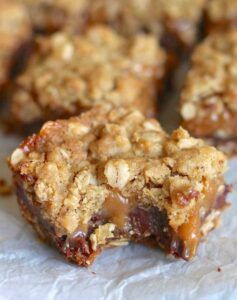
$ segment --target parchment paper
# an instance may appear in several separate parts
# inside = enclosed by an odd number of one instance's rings
[[[233,159],[229,164],[229,170],[226,176],[226,182],[234,184],[234,192],[227,198],[233,206],[224,213],[222,226],[209,234],[206,242],[201,243],[196,257],[190,263],[165,256],[160,250],[154,250],[138,245],[132,245],[106,250],[89,269],[81,268],[67,262],[53,249],[39,241],[32,228],[21,217],[14,196],[0,198],[0,300],[11,299],[25,300],[29,299],[44,300],[63,299],[92,300],[97,299],[122,300],[179,299],[237,299],[237,200],[237,159]],[[19,144],[20,138],[15,136],[7,137],[0,133],[0,177],[10,179],[10,174],[4,158]],[[161,121],[169,130],[173,128],[177,122],[177,116],[174,101],[168,102],[163,107],[163,116]]]

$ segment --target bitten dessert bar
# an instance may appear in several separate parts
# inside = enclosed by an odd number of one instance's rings
[[[197,47],[192,56],[191,62],[191,66],[185,81],[181,97],[181,115],[183,119],[183,126],[189,130],[195,136],[208,139],[213,145],[217,145],[223,150],[230,154],[237,152],[237,68],[237,30],[233,30],[222,34],[212,34]]]
[[[207,32],[220,31],[224,31],[228,29],[235,28],[237,28],[237,0],[208,0],[207,3],[205,12],[205,16],[206,26]]]
[[[0,0],[0,94],[9,82],[9,81],[17,72],[24,60],[25,55],[29,46],[29,42],[31,38],[31,28],[29,19],[24,7],[12,1],[6,1]]]
[[[14,119],[20,123],[24,124],[70,116],[79,114],[99,103],[108,101],[117,106],[127,106],[131,105],[139,109],[147,116],[155,116],[157,106],[157,96],[162,89],[164,76],[166,72],[166,54],[157,44],[156,40],[153,36],[140,34],[127,39],[119,35],[109,28],[101,26],[91,27],[83,36],[77,36],[61,32],[48,37],[41,37],[37,39],[34,52],[26,70],[18,77],[12,99],[11,108]]]
[[[138,111],[121,108],[112,109],[109,105],[102,105],[71,119],[47,122],[38,133],[25,140],[12,154],[9,163],[12,170],[19,205],[24,216],[43,238],[51,242],[68,260],[76,262],[79,266],[89,266],[103,249],[126,244],[130,241],[147,244],[162,248],[165,252],[188,260],[194,256],[201,238],[217,226],[222,210],[226,206],[225,197],[229,190],[223,180],[223,174],[226,169],[226,157],[213,147],[205,145],[203,141],[193,138],[181,127],[168,136],[155,119],[146,118]]]
[[[160,37],[163,46],[172,51],[181,50],[191,47],[197,38],[199,24],[201,20],[204,6],[206,0],[196,0],[192,1],[188,0],[150,0],[146,1],[134,0],[99,0],[95,1],[91,1],[87,19],[93,23],[103,22],[112,26],[122,33],[129,36],[141,31],[146,32],[152,32],[156,34]]]

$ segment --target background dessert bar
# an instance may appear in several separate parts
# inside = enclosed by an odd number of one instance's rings
[[[100,26],[94,26],[87,30],[84,35],[78,36],[65,32],[61,32],[50,36],[38,37],[35,43],[35,48],[25,71],[17,78],[13,92],[11,106],[12,115],[18,124],[24,124],[76,115],[90,108],[99,103],[110,102],[117,106],[131,106],[135,107],[148,116],[155,116],[157,109],[157,98],[162,90],[167,69],[167,61],[165,52],[160,48],[154,36],[141,34],[126,39],[108,27]]]
[[[222,149],[228,153],[236,153],[237,129],[236,123],[237,117],[237,77],[236,73],[237,67],[237,30],[232,30],[224,34],[220,33],[214,33],[208,36],[195,50],[191,59],[191,66],[184,83],[184,87],[181,96],[181,115],[183,119],[183,126],[189,130],[195,136],[208,139],[212,144],[217,145]]]

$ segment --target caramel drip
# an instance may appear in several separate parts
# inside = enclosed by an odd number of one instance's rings
[[[180,226],[178,230],[178,233],[184,243],[184,251],[183,256],[186,260],[194,256],[200,239],[200,233],[201,221],[199,215],[199,210],[198,210],[189,218],[188,222]]]
[[[102,217],[107,219],[107,221],[112,223],[116,225],[119,229],[125,229],[125,226],[127,223],[131,209],[131,201],[130,201],[126,198],[125,198],[117,192],[116,191],[112,193],[105,199],[103,206],[102,212]],[[82,236],[86,234],[88,230],[88,224],[87,224],[80,222],[79,223],[76,229],[73,233],[68,236],[69,239],[73,239]]]
[[[215,204],[215,202],[218,196],[218,188],[220,185],[221,179],[216,179],[209,183],[205,185],[204,192],[205,196],[202,202],[195,208],[193,213],[189,219],[187,223],[185,223],[178,228],[178,234],[184,242],[184,247],[185,251],[184,251],[183,255],[185,259],[189,259],[194,256],[201,237],[201,233],[200,230],[202,225],[205,220],[206,215],[211,209]]]
[[[113,223],[120,229],[124,229],[129,217],[129,214],[131,210],[128,199],[125,198],[118,193],[114,192],[116,193],[111,193],[106,199],[103,206],[103,213],[105,216],[107,218]]]

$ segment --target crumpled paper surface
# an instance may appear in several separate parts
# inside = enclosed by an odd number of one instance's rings
[[[227,183],[232,183],[234,188],[233,193],[227,198],[233,205],[223,215],[222,226],[209,234],[206,242],[201,243],[196,257],[189,262],[168,257],[159,250],[154,250],[138,245],[131,245],[107,250],[102,253],[91,267],[87,269],[78,267],[65,261],[56,251],[40,241],[31,227],[22,219],[14,196],[8,197],[0,197],[0,300],[11,299],[25,300],[30,299],[52,300],[57,299],[98,300],[102,299],[111,300],[138,300],[163,299],[167,300],[184,299],[237,299],[237,181],[237,158],[229,162],[229,170],[226,176]],[[5,159],[18,144],[21,139],[13,136],[7,137],[0,133],[0,178],[6,178],[10,181],[10,174]],[[175,126],[176,116],[173,103],[169,101],[169,106],[164,108],[164,111],[172,111],[172,116],[167,117],[165,112],[162,120],[168,129]]]

